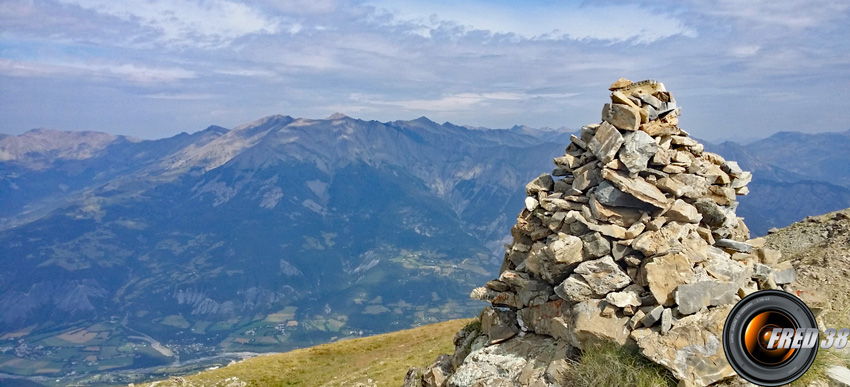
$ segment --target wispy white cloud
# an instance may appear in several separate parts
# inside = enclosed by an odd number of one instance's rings
[[[337,9],[337,3],[333,0],[261,0],[260,3],[285,14],[324,14],[332,12]]]
[[[527,7],[523,4],[472,1],[463,3],[438,1],[420,2],[408,0],[379,0],[372,3],[375,7],[389,13],[396,22],[410,23],[415,26],[410,32],[423,36],[430,36],[432,31],[448,23],[463,27],[463,31],[484,31],[495,34],[511,34],[522,39],[553,40],[569,39],[578,40],[594,39],[610,42],[620,42],[627,41],[646,44],[677,35],[695,37],[697,33],[672,14],[660,12],[635,4],[605,5],[592,5],[581,6],[576,3],[563,3],[542,5],[536,4]]]
[[[158,35],[157,39],[167,45],[198,47],[219,47],[228,44],[238,38],[253,34],[273,34],[279,32],[281,27],[280,21],[242,3],[226,0],[152,0],[140,2],[131,2],[107,0],[58,0],[64,3],[74,5],[128,22],[137,23],[141,26],[154,30]]]
[[[812,0],[808,1],[790,0],[749,0],[745,1],[733,0],[720,0],[710,2],[696,1],[701,11],[711,15],[735,19],[758,26],[772,26],[797,29],[816,27],[834,20],[845,18],[850,7],[850,2],[829,0]]]
[[[69,76],[87,76],[99,78],[118,78],[140,84],[160,83],[169,82],[197,77],[195,72],[179,68],[157,68],[140,66],[133,64],[101,64],[77,62],[69,62],[60,64],[19,61],[0,58],[0,74],[19,77],[41,77],[54,75]]]
[[[208,100],[212,99],[221,98],[222,96],[217,94],[199,93],[157,93],[145,95],[144,97],[154,99],[171,100]]]
[[[578,93],[544,94],[529,94],[513,92],[496,91],[481,93],[461,93],[443,96],[439,98],[427,99],[384,100],[380,97],[355,93],[350,96],[351,100],[360,104],[373,105],[395,106],[406,110],[417,111],[445,112],[474,109],[490,102],[503,101],[516,101],[534,99],[560,99],[573,97],[579,95]]]

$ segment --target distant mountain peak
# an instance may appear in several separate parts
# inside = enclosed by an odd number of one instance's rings
[[[336,120],[350,118],[350,117],[344,114],[339,112],[335,112],[326,118],[328,120]]]

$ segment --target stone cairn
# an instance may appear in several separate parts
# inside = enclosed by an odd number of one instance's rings
[[[779,251],[762,248],[763,239],[748,241],[749,231],[741,218],[736,216],[736,195],[747,195],[751,175],[736,164],[708,151],[677,125],[681,109],[662,83],[650,80],[634,83],[622,78],[610,86],[612,100],[602,108],[602,123],[583,126],[578,137],[573,135],[564,155],[553,159],[556,167],[551,174],[542,174],[526,186],[525,206],[511,230],[513,242],[508,246],[498,278],[473,291],[470,297],[492,303],[482,311],[480,331],[461,330],[455,340],[457,350],[453,357],[444,356],[424,371],[411,369],[407,385],[433,386],[508,383],[499,385],[559,385],[566,370],[551,371],[558,359],[594,343],[611,342],[621,346],[636,346],[643,356],[669,369],[684,385],[708,385],[735,375],[725,358],[720,337],[725,318],[736,301],[759,289],[779,289],[797,278],[789,262],[779,263]],[[561,355],[551,355],[545,363],[526,367],[513,373],[508,366],[486,359],[486,352],[499,345],[520,345],[511,341],[531,340],[531,336],[542,336],[561,351]]]

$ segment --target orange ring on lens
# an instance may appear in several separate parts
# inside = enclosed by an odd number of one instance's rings
[[[792,348],[784,349],[779,348],[775,349],[769,349],[760,342],[762,338],[763,330],[766,326],[773,326],[779,328],[788,328],[797,329],[796,324],[786,315],[780,312],[774,311],[764,311],[753,317],[746,326],[744,333],[744,343],[746,351],[751,358],[756,361],[765,365],[777,365],[787,361],[797,350]]]

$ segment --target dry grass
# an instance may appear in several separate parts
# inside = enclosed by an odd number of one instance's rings
[[[353,386],[359,383],[377,386],[400,386],[408,369],[413,366],[427,366],[442,353],[454,353],[453,336],[471,320],[451,321],[380,335],[331,343],[284,353],[257,357],[218,369],[167,381],[155,382],[146,386],[166,387],[171,386],[216,386],[239,385],[244,381],[249,386]]]
[[[648,387],[677,386],[677,381],[667,370],[645,358],[633,350],[626,349],[613,344],[595,345],[584,350],[578,362],[572,365],[570,372],[571,386],[609,386],[614,387],[621,386]]]

